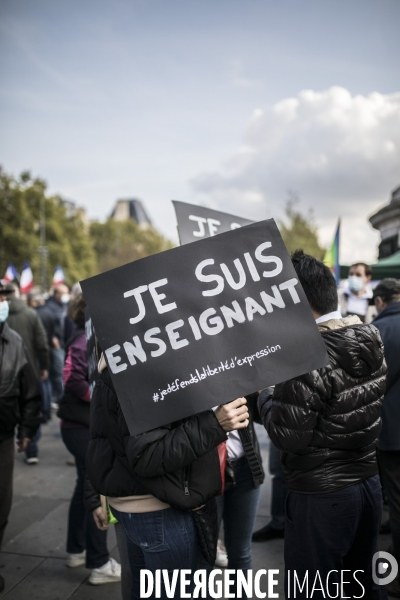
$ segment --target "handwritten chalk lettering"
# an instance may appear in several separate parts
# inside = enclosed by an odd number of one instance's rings
[[[215,273],[211,274],[202,273],[204,269],[215,264],[214,259],[207,259],[200,262],[197,266],[195,271],[195,275],[198,280],[207,283],[217,282],[216,287],[202,292],[205,297],[217,295],[223,292],[226,281],[231,288],[235,290],[239,290],[245,286],[247,278],[244,268],[240,259],[236,257],[233,261],[236,272],[228,267],[224,262],[219,265],[225,279],[220,275]],[[280,274],[283,268],[282,260],[276,256],[266,255],[262,253],[273,245],[268,241],[259,245],[255,250],[255,256],[256,260],[264,264],[269,263],[275,264],[275,268],[269,271],[263,271],[262,276],[266,278],[274,277]],[[260,276],[255,264],[251,255],[247,251],[244,255],[246,265],[253,281],[257,282],[260,281]]]
[[[152,283],[148,285],[142,285],[123,293],[124,298],[134,297],[136,301],[139,311],[136,317],[132,317],[129,321],[132,325],[142,321],[146,314],[146,309],[142,295],[144,292],[149,291],[158,313],[162,314],[178,308],[175,302],[170,303],[165,305],[161,304],[161,300],[164,300],[167,296],[163,293],[159,294],[156,290],[157,287],[163,286],[168,284],[168,279],[164,278]]]
[[[218,232],[218,227],[221,226],[221,222],[215,219],[211,218],[206,218],[194,215],[189,215],[189,220],[197,222],[199,229],[194,231],[192,231],[192,235],[196,238],[201,238],[205,237],[206,233],[205,226],[206,222],[208,226],[209,236],[215,236]],[[234,223],[233,225],[238,225]]]
[[[184,207],[184,220],[188,244],[131,263],[83,281],[82,287],[99,344],[103,351],[112,380],[131,435],[135,435],[208,409],[216,405],[313,370],[328,363],[326,349],[276,224],[272,219],[251,224],[231,215],[216,214],[203,207]],[[238,229],[230,230],[233,223],[243,226]],[[89,364],[95,373],[94,358]],[[179,223],[179,236],[183,239]]]
[[[179,391],[179,389],[183,389],[193,384],[199,383],[208,377],[211,377],[227,370],[235,368],[237,366],[241,367],[247,365],[252,367],[252,363],[256,360],[281,350],[281,346],[279,344],[270,347],[268,346],[256,352],[255,354],[241,358],[233,357],[224,361],[220,361],[220,365],[216,367],[209,366],[196,368],[194,372],[196,374],[191,373],[189,378],[181,380],[178,378],[173,382],[168,384],[166,388],[162,390],[160,389],[152,394],[152,398],[153,402],[163,401],[168,394]]]
[[[163,329],[159,327],[152,327],[144,332],[143,340],[136,334],[131,340],[123,342],[122,347],[115,345],[105,351],[111,371],[115,374],[122,373],[128,367],[128,363],[133,366],[139,363],[144,363],[149,358],[156,358],[162,356],[168,349],[179,350],[198,340],[202,339],[202,334],[209,336],[217,336],[226,328],[232,328],[237,323],[242,324],[273,313],[274,308],[285,309],[288,302],[294,304],[300,303],[300,299],[295,287],[298,283],[297,279],[293,278],[280,284],[271,286],[270,294],[262,290],[259,294],[258,300],[249,296],[245,298],[243,306],[235,299],[230,306],[224,305],[218,308],[209,308],[202,312],[196,319],[192,314],[187,321],[180,319],[167,324]],[[286,303],[281,292],[285,292],[287,296]],[[233,368],[226,364],[223,369]],[[127,363],[123,356],[123,349],[125,352]],[[151,346],[157,346],[156,351]]]

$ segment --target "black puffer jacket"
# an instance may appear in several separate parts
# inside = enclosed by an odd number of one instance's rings
[[[221,478],[217,446],[228,438],[211,410],[200,413],[187,419],[134,436],[130,435],[108,371],[104,369],[96,386],[91,403],[90,429],[92,438],[87,453],[87,474],[96,492],[111,497],[120,497],[151,494],[172,506],[188,509],[199,507],[209,499],[217,495],[221,488]]]
[[[372,325],[352,325],[333,329],[329,328],[359,321],[357,317],[349,317],[342,320],[330,321],[321,324],[320,329],[329,355],[330,365],[276,386],[273,396],[260,407],[261,416],[273,443],[283,451],[282,462],[289,490],[306,493],[324,493],[352,485],[378,473],[375,448],[381,427],[381,411],[386,382],[386,365],[383,353],[383,346],[378,330]]]

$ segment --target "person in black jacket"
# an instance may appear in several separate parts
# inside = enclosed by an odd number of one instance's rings
[[[219,407],[216,411],[208,410],[183,420],[131,437],[103,357],[99,364],[100,377],[94,389],[91,407],[91,437],[86,460],[87,474],[95,490],[108,498],[113,513],[124,529],[127,541],[132,577],[132,599],[140,598],[140,569],[148,569],[153,572],[157,569],[187,569],[196,570],[201,560],[192,511],[204,505],[220,492],[222,484],[217,446],[227,439],[227,432],[247,426],[249,416],[244,397]],[[180,597],[178,588],[174,597]]]
[[[388,499],[390,519],[390,525],[393,541],[393,553],[400,566],[400,280],[389,278],[381,281],[374,290],[374,302],[379,314],[372,323],[379,329],[384,345],[385,356],[388,366],[388,376],[387,385],[383,407],[382,420],[383,424],[378,443],[378,460],[381,479]],[[400,598],[400,577],[398,576],[387,588],[389,594],[394,597]]]
[[[20,336],[14,331],[8,327],[7,320],[9,311],[7,298],[10,293],[0,284],[0,549],[12,502],[12,491],[14,456],[14,446],[15,430],[18,426],[17,437],[18,452],[24,452],[35,435],[40,423],[40,415],[41,399],[35,372],[29,361],[26,349]],[[0,593],[4,588],[4,580],[0,575]]]
[[[334,277],[326,265],[298,250],[292,258],[298,278],[303,287],[329,356],[328,366],[275,386],[260,406],[261,417],[273,443],[282,451],[282,462],[289,491],[286,507],[285,548],[285,585],[287,597],[306,598],[315,583],[313,598],[325,598],[341,589],[341,597],[383,598],[387,596],[372,579],[372,558],[376,550],[382,507],[382,500],[375,448],[381,427],[381,412],[386,380],[386,366],[380,334],[373,325],[363,325],[356,315],[342,319],[337,309],[337,292]],[[309,591],[305,583],[301,593],[294,577],[294,571],[301,585],[308,576]]]

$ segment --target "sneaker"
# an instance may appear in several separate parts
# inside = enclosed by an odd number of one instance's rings
[[[276,529],[277,528],[272,527],[270,523],[259,530],[253,533],[252,538],[252,542],[262,542],[277,538],[284,538],[284,529],[280,530]]]
[[[29,457],[26,457],[25,460],[26,464],[31,465],[38,464],[39,460],[37,456],[33,456]]]
[[[225,546],[222,540],[218,539],[217,546],[217,551],[216,555],[215,566],[225,568],[228,566],[228,558]]]
[[[110,558],[108,562],[100,568],[92,569],[91,574],[89,579],[89,583],[93,585],[98,585],[108,583],[117,582],[121,581],[121,565],[117,561],[112,558]]]
[[[82,551],[84,552],[78,553],[72,553],[68,554],[68,557],[66,563],[68,568],[73,568],[85,565],[86,563],[86,550]]]

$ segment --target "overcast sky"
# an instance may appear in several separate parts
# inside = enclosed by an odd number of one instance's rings
[[[338,217],[342,218],[342,262],[375,259],[379,236],[368,223],[367,217],[389,200],[391,190],[400,184],[400,75],[398,41],[400,6],[399,0],[181,0],[2,0],[0,4],[0,163],[6,171],[16,174],[26,169],[47,180],[50,193],[58,193],[86,208],[89,218],[105,219],[117,198],[141,198],[155,226],[171,239],[177,241],[171,198],[206,205],[252,219],[281,218],[289,189],[299,195],[302,211],[312,208],[324,244],[331,242]]]

